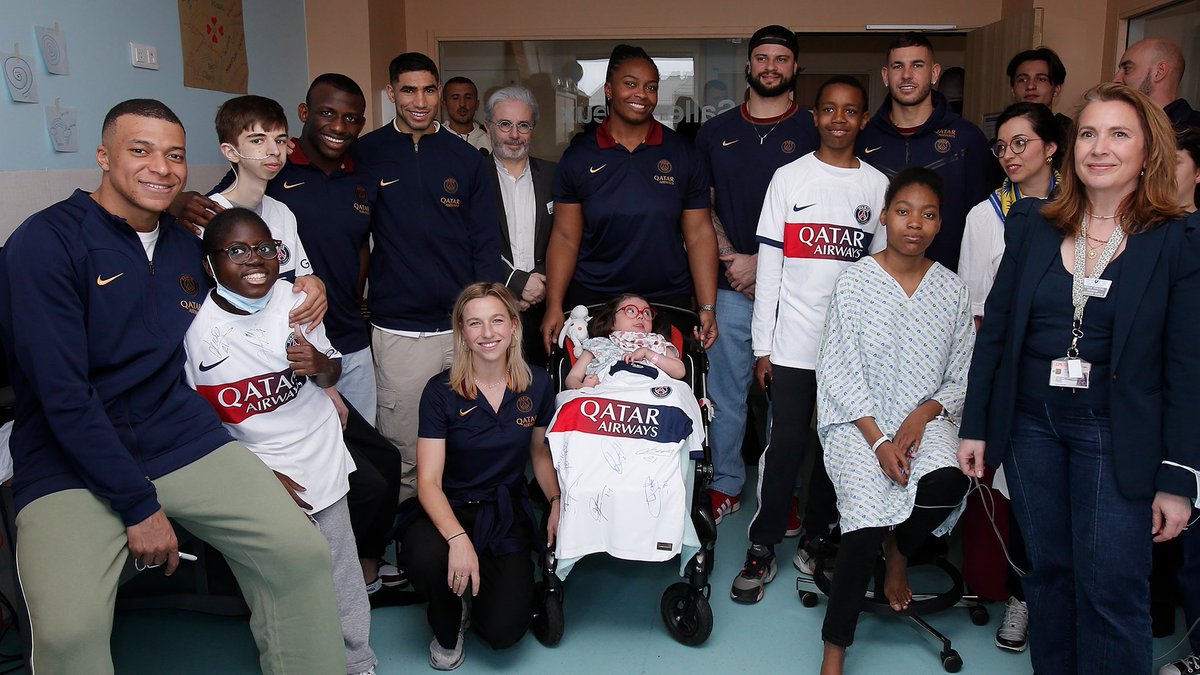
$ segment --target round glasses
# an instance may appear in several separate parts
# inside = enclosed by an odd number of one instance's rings
[[[527,135],[531,133],[534,127],[531,123],[522,121],[515,124],[508,120],[502,120],[494,123],[499,130],[504,133],[510,133],[514,128],[522,135]]]
[[[1000,158],[1004,155],[1007,149],[1011,149],[1014,154],[1019,155],[1024,152],[1028,144],[1034,141],[1041,141],[1041,138],[1029,138],[1021,136],[1013,137],[1011,142],[1006,144],[1005,142],[997,140],[990,148],[992,153],[995,157]]]
[[[264,260],[278,259],[281,242],[277,240],[267,240],[252,246],[239,242],[233,244],[227,248],[217,249],[211,253],[223,252],[227,254],[231,262],[241,265],[249,262],[254,254]]]
[[[641,318],[646,320],[653,321],[656,315],[655,311],[649,306],[640,309],[631,304],[622,307],[618,309],[618,313],[624,313],[624,315],[631,319],[636,319]]]

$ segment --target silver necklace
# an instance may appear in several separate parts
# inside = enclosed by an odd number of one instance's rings
[[[760,135],[758,134],[757,125],[754,129],[755,134],[759,136],[760,145],[763,145],[765,138],[773,132],[780,122],[778,120],[766,134]]]

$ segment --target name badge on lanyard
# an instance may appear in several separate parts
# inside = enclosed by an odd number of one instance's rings
[[[1072,279],[1072,302],[1074,309],[1072,325],[1072,340],[1065,357],[1052,360],[1049,379],[1050,386],[1079,390],[1089,388],[1091,364],[1080,357],[1079,344],[1084,335],[1082,321],[1087,301],[1091,298],[1106,298],[1113,281],[1099,278],[1114,257],[1124,238],[1124,232],[1118,223],[1099,255],[1090,277],[1085,273],[1088,254],[1086,247],[1088,219],[1086,215],[1074,245],[1074,265]]]

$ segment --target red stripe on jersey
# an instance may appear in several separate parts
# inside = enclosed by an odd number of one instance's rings
[[[278,372],[260,375],[230,383],[215,385],[198,385],[197,390],[217,412],[223,422],[237,424],[254,415],[269,412],[295,398],[307,378],[297,377],[289,368]]]
[[[859,260],[866,254],[873,236],[857,228],[825,223],[785,223],[783,249],[785,258],[808,259],[822,259],[852,262]]]
[[[692,434],[692,420],[678,408],[625,402],[595,397],[581,397],[568,402],[558,414],[550,432],[580,432],[594,435],[640,439],[660,443],[678,443]]]

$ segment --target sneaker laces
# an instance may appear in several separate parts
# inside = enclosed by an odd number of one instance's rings
[[[769,565],[770,561],[766,559],[762,559],[751,556],[747,560],[741,571],[740,576],[747,578],[751,578],[762,577],[766,575],[769,569]]]
[[[1187,674],[1200,672],[1200,655],[1190,655],[1185,657],[1178,662],[1179,664],[1188,668],[1190,670],[1184,671]]]
[[[1025,602],[1018,601],[1014,601],[1007,604],[999,632],[1006,636],[1010,636],[1014,633],[1022,634],[1027,630],[1028,622],[1028,608]]]

